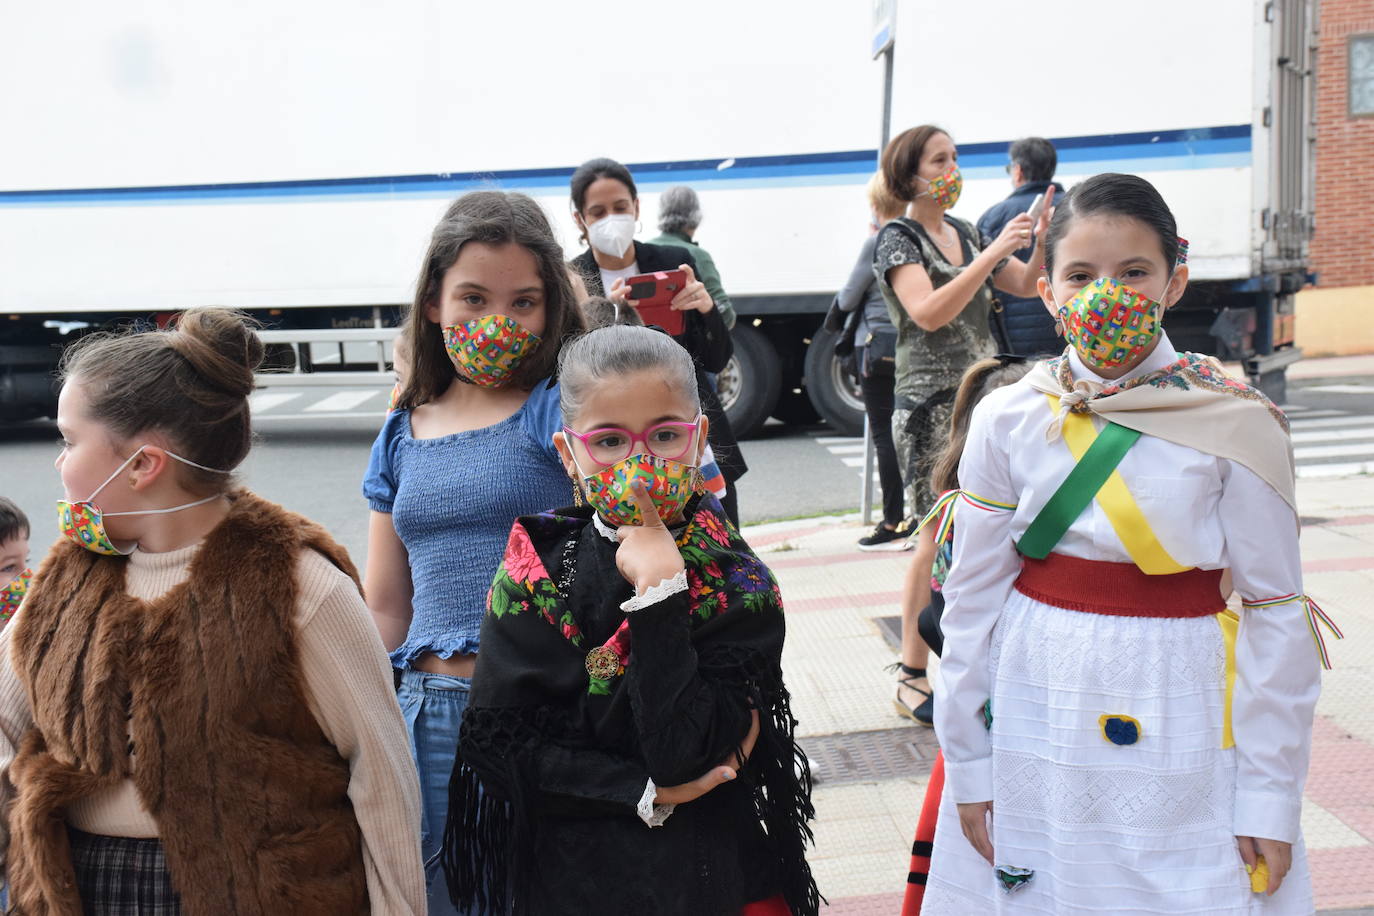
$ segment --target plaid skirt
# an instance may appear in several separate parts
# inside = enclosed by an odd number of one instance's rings
[[[162,845],[158,839],[112,837],[89,834],[68,826],[69,841],[77,888],[82,901],[84,916],[179,916],[181,909],[178,895],[172,886]]]

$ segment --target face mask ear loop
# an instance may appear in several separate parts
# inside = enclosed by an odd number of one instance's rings
[[[1178,267],[1178,263],[1176,262],[1174,269],[1169,273],[1159,301],[1161,309],[1161,313],[1172,307],[1166,300],[1173,280],[1176,275]]]
[[[177,455],[169,451],[164,451],[168,456],[182,463],[210,473],[225,475],[232,473],[231,471],[211,468],[197,463]]]
[[[1057,332],[1062,338],[1063,334],[1064,320],[1066,316],[1066,309],[1057,302],[1057,297],[1053,289],[1052,285],[1047,276],[1047,288],[1049,291],[1051,300],[1054,304],[1056,316],[1056,324],[1061,330]]]
[[[178,507],[169,509],[143,510],[120,512],[101,512],[102,517],[116,517],[132,515],[161,514],[179,511],[207,503],[218,498],[220,494],[216,494],[198,501]],[[144,444],[127,460],[84,502],[91,502],[105,486],[123,471],[125,467],[141,454],[148,446]],[[227,475],[233,472],[208,467],[181,457],[169,451],[164,451],[169,457],[188,465],[207,472]]]
[[[1187,265],[1189,246],[1189,241],[1178,235],[1177,240],[1177,252],[1175,262],[1167,279],[1160,302],[1162,307],[1166,310],[1172,306],[1164,302],[1163,296],[1166,296],[1179,267]]]
[[[121,512],[102,513],[102,518],[136,515],[169,514],[205,504],[219,498],[221,494],[215,494],[203,499],[176,507],[161,509],[141,510]]]
[[[702,423],[705,418],[704,412],[698,414],[696,422],[696,435],[697,439],[696,444],[698,448],[694,466],[699,470],[702,462],[702,458],[709,443],[702,429]]]
[[[98,494],[118,476],[148,447],[145,445],[140,447],[127,459],[100,485],[95,489],[87,499],[82,501],[88,503],[92,502]]]
[[[579,478],[578,486],[580,487],[581,483],[590,477],[584,473],[577,456],[574,442],[578,441],[574,437],[568,436],[565,430],[565,441],[567,441],[574,468]]]

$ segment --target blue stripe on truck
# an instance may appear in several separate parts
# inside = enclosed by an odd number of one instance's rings
[[[0,191],[0,206],[125,205],[297,200],[303,198],[375,200],[390,197],[449,197],[473,189],[496,188],[546,193],[551,189],[566,189],[573,167],[375,177],[163,186]],[[1149,171],[1243,167],[1251,165],[1251,125],[1247,124],[1190,129],[1053,138],[1059,155],[1059,174],[1089,174],[1104,171]],[[877,165],[876,149],[840,152],[640,163],[628,164],[641,188],[654,190],[681,183],[733,188],[864,183]],[[967,179],[1003,177],[1008,141],[961,144],[959,161]]]

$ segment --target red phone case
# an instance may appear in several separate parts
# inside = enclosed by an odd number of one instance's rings
[[[629,289],[629,298],[635,301],[635,306],[646,325],[658,325],[673,335],[681,334],[685,328],[685,317],[683,312],[670,308],[672,300],[686,286],[686,273],[681,270],[670,270],[634,276],[628,279],[625,284]]]

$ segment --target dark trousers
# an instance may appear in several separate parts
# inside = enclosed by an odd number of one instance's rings
[[[860,386],[875,450],[882,496],[884,522],[895,526],[904,519],[904,489],[892,433],[895,377],[880,374],[860,377]]]
[[[731,522],[738,528],[740,527],[737,490],[734,482],[729,482],[726,493],[720,500],[722,506]]]

